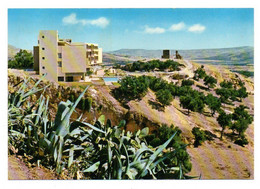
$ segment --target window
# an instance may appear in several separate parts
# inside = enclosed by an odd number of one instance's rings
[[[58,58],[62,58],[62,53],[58,53]]]
[[[44,65],[42,68],[43,69],[45,69]]]
[[[66,79],[67,82],[73,82],[73,76],[67,76]]]
[[[44,36],[41,37],[44,38]]]
[[[46,57],[42,57],[43,61],[45,58]]]
[[[64,81],[64,77],[58,77],[58,81]]]
[[[38,39],[38,45],[40,43]]]
[[[42,50],[45,50],[44,46],[43,48],[42,46]]]
[[[58,67],[62,67],[62,61],[58,61]]]

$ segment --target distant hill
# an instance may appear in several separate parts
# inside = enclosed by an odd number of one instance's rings
[[[210,49],[206,49],[186,50],[178,50],[184,59],[194,60],[198,60],[195,62],[201,62],[210,60],[221,61],[228,61],[234,63],[244,64],[245,65],[254,63],[254,48],[249,46],[242,47],[226,48]],[[103,63],[106,65],[112,65],[116,63],[119,64],[125,64],[130,63],[137,60],[148,58],[161,58],[162,54],[162,50],[156,50],[134,49],[121,49],[116,51],[104,52],[103,55]],[[19,52],[20,48],[15,47],[11,45],[8,45],[8,59],[13,58],[17,52]],[[171,49],[170,51],[171,55],[175,55],[175,50]],[[27,50],[28,52],[32,52],[31,50]]]
[[[12,45],[8,44],[8,60],[14,58],[14,57],[20,50],[20,48],[18,48]],[[32,50],[30,50],[24,49],[28,52],[32,52]]]
[[[194,60],[209,60],[230,61],[234,61],[243,62],[247,64],[253,64],[254,54],[254,48],[249,46],[246,46],[242,47],[226,48],[210,49],[206,49],[184,50],[178,50],[180,55],[185,59]],[[119,50],[107,52],[110,54],[117,55],[122,55],[134,58],[161,58],[162,54],[162,50],[155,50],[135,49],[121,49]],[[170,51],[171,55],[175,55],[175,50],[171,49]]]
[[[17,52],[19,52],[20,49],[8,44],[8,60],[14,57],[15,56]]]

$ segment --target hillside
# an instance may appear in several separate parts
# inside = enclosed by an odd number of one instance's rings
[[[19,52],[20,49],[8,44],[8,60],[14,57],[15,56],[17,52]]]
[[[237,66],[248,66],[253,65],[254,61],[254,47],[244,46],[246,47],[223,48],[215,49],[207,49],[185,50],[179,50],[179,52],[183,57],[184,59],[193,60],[199,63],[222,65]],[[104,65],[125,64],[130,63],[134,61],[141,60],[147,58],[147,59],[154,58],[161,58],[162,54],[162,50],[156,50],[134,49],[122,49],[114,51],[103,52],[103,61]],[[13,58],[14,56],[20,49],[14,46],[8,44],[8,59]],[[175,55],[175,50],[171,50],[171,55]],[[32,52],[32,50],[27,50],[28,52]]]
[[[245,46],[243,47],[225,48],[211,49],[207,49],[185,50],[179,50],[177,49],[184,59],[195,60],[208,60],[227,61],[238,62],[246,64],[253,64],[254,51],[254,47]],[[119,50],[107,52],[114,55],[122,55],[130,57],[141,58],[161,58],[162,54],[162,50],[155,50],[135,49],[121,49]],[[170,51],[171,55],[175,55],[175,49],[171,49]]]
[[[221,128],[216,120],[217,114],[213,117],[208,115],[209,109],[206,108],[203,114],[193,112],[188,116],[180,105],[178,97],[172,101],[171,105],[167,106],[163,112],[153,108],[150,102],[156,101],[156,97],[153,91],[149,90],[147,94],[140,100],[133,100],[127,103],[128,109],[117,101],[111,93],[115,86],[92,85],[88,91],[88,96],[92,97],[96,108],[93,108],[91,112],[85,112],[83,116],[91,123],[91,121],[97,119],[99,115],[103,114],[110,119],[113,124],[119,124],[119,120],[126,119],[126,130],[135,131],[146,126],[150,128],[150,131],[157,129],[161,124],[174,125],[180,128],[185,139],[189,144],[193,143],[194,137],[191,132],[193,127],[197,127],[208,131],[217,136],[213,141],[207,141],[197,148],[195,148],[191,145],[187,148],[191,158],[193,168],[190,175],[201,175],[201,179],[254,179],[254,123],[250,124],[246,132],[249,143],[246,147],[242,147],[236,144],[226,135],[223,141],[219,139]],[[242,75],[233,73],[221,66],[206,65],[205,69],[208,74],[214,76],[220,82],[224,80],[235,80],[239,78],[244,82],[247,90],[251,93],[247,98],[243,100],[243,104],[249,107],[249,114],[254,115],[254,86],[253,79],[242,76]],[[68,87],[64,90],[59,87],[55,89],[47,89],[47,94],[52,94],[51,103],[55,107],[51,112],[56,112],[57,104],[61,99],[56,98],[57,90],[67,91]],[[190,74],[201,65],[190,61],[181,61],[187,66],[181,71],[184,74]],[[234,107],[229,105],[224,105],[227,112],[233,111]],[[202,80],[193,87],[199,90],[196,85],[203,85]],[[66,93],[61,92],[64,96],[62,100],[66,100]],[[235,102],[235,105],[238,106],[239,102]],[[97,109],[102,106],[102,111]],[[215,94],[212,89],[210,93]],[[74,88],[69,90],[79,90]],[[76,111],[80,113],[81,110]]]

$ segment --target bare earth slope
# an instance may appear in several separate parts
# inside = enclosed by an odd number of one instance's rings
[[[8,179],[11,180],[54,180],[58,179],[58,178],[55,173],[45,168],[41,167],[35,167],[31,168],[27,165],[20,159],[13,155],[12,156],[8,156]]]
[[[189,147],[188,151],[192,158],[193,169],[190,174],[193,175],[201,175],[202,179],[254,179],[254,124],[251,124],[246,132],[249,142],[249,144],[244,148],[235,144],[226,136],[223,141],[222,141],[217,138],[212,142],[206,142],[201,146],[197,148]],[[217,115],[214,117],[210,117],[207,113],[207,108],[205,113],[201,114],[194,112],[187,116],[186,111],[181,108],[179,104],[179,99],[177,98],[173,101],[171,105],[165,108],[164,112],[154,109],[149,105],[149,101],[155,101],[155,94],[150,90],[145,97],[140,101],[132,101],[128,104],[130,107],[130,112],[140,114],[155,123],[160,124],[164,123],[169,125],[173,124],[181,129],[184,137],[191,143],[193,142],[193,136],[191,132],[192,128],[196,126],[209,131],[219,137],[221,128],[216,120]],[[247,89],[252,94],[243,101],[244,105],[249,106],[249,114],[254,114],[254,100],[253,93],[254,87],[252,79],[247,79],[238,74],[236,75],[228,70],[224,69],[220,66],[219,67],[211,66],[205,66],[207,73],[217,78],[219,82],[229,79],[234,79],[238,77],[243,81],[245,81],[245,85]],[[189,74],[200,65],[188,61],[184,61],[187,67],[183,72],[189,75]],[[227,111],[234,109],[227,106]],[[203,81],[199,84],[203,85]]]

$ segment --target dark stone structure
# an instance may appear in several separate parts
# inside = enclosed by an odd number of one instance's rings
[[[165,59],[169,59],[170,57],[170,50],[163,50],[163,53],[162,58]]]
[[[182,59],[182,56],[177,52],[179,51],[176,51],[176,55],[175,59]]]

